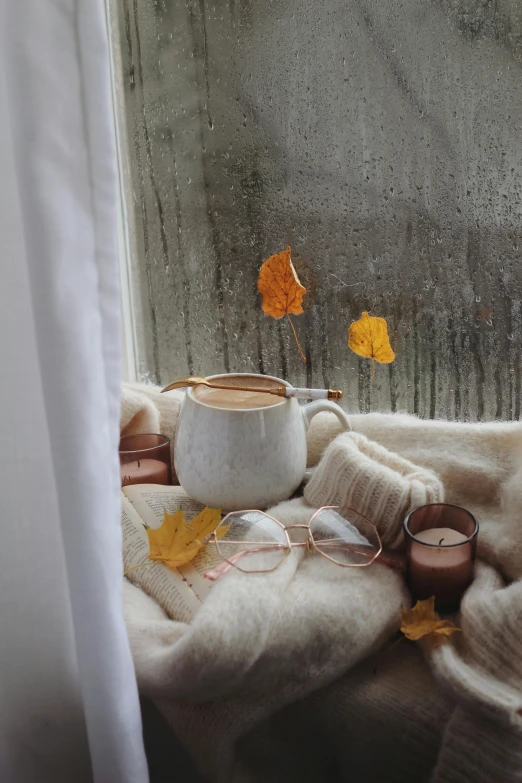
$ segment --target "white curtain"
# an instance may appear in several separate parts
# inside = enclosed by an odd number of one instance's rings
[[[117,457],[120,369],[119,301],[116,245],[117,183],[105,16],[102,0],[0,0],[0,778],[3,783],[81,783],[85,781],[144,783],[147,779],[136,683],[123,620],[118,470]]]

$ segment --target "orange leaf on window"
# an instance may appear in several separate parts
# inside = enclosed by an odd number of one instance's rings
[[[385,319],[380,317],[370,316],[366,311],[362,313],[361,318],[350,325],[348,333],[348,345],[357,355],[377,361],[381,363],[390,363],[394,361],[395,355],[392,349],[389,341],[387,323]]]
[[[415,641],[425,637],[447,637],[460,629],[448,620],[442,620],[435,615],[434,607],[435,599],[432,595],[430,599],[418,601],[410,610],[401,609],[402,621],[400,631],[409,639]]]
[[[288,245],[286,249],[268,258],[262,265],[258,279],[258,289],[262,296],[262,309],[268,315],[277,319],[289,314],[303,314],[302,299],[307,289],[301,285],[291,260],[291,249]]]
[[[258,279],[258,289],[262,296],[262,308],[265,314],[277,319],[287,316],[291,326],[297,346],[304,362],[307,361],[300,346],[294,326],[290,318],[290,314],[303,314],[302,302],[303,296],[307,293],[307,289],[301,284],[291,260],[291,249],[289,245],[285,250],[269,257],[262,265]]]

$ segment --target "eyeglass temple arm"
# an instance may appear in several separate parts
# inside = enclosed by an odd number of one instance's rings
[[[225,560],[216,567],[210,570],[204,574],[204,578],[214,581],[229,570],[239,560],[245,555],[256,553],[260,551],[266,552],[286,548],[280,544],[274,544],[274,545],[242,550],[232,556],[226,561]]]
[[[339,549],[344,549],[366,557],[370,559],[374,556],[375,548],[370,545],[358,544],[354,544],[332,541],[319,542],[322,549],[330,546]],[[375,559],[375,562],[381,563],[390,567],[400,569],[405,568],[405,555],[388,549],[382,549]]]
[[[214,568],[205,573],[203,576],[211,581],[215,581],[222,575],[228,572],[233,565],[244,556],[248,554],[253,554],[262,551],[270,551],[285,548],[282,544],[273,544],[275,545],[242,550],[231,557]],[[405,563],[405,559],[403,555],[389,550],[383,550],[376,559],[376,561],[390,567],[400,569],[404,568]],[[330,542],[323,542],[320,546],[332,546],[338,548],[344,548],[362,555],[366,557],[371,557],[371,553],[360,551],[366,547],[359,545],[332,541]],[[303,543],[298,545],[306,545]]]
[[[405,555],[401,553],[383,549],[382,551],[376,559],[376,562],[381,563],[389,567],[399,569],[404,569],[406,565]]]

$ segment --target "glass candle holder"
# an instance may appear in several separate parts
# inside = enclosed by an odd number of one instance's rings
[[[149,483],[167,485],[172,483],[170,439],[165,436],[158,434],[138,434],[126,436],[120,439],[119,452],[122,487],[130,485]]]
[[[470,512],[459,506],[448,504],[430,504],[418,508],[410,512],[404,522],[406,553],[406,574],[411,592],[418,599],[426,599],[435,596],[436,609],[450,611],[456,609],[464,592],[472,581],[478,530],[478,522]]]

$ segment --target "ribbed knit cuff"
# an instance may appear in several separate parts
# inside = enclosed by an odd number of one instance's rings
[[[351,432],[342,434],[333,440],[326,450],[304,492],[306,502],[315,507],[327,505],[347,505],[376,523],[386,546],[397,546],[402,539],[402,523],[407,512],[413,508],[429,503],[439,502],[443,499],[444,493],[441,481],[433,472],[415,465],[367,438],[359,433]]]

